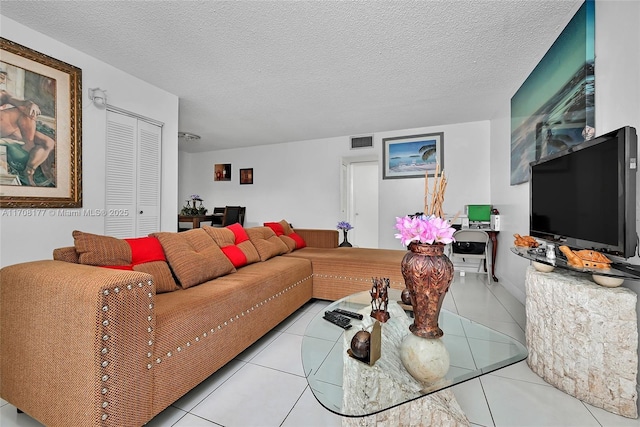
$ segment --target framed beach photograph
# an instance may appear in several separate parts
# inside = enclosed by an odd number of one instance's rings
[[[253,168],[246,168],[244,169],[240,169],[240,183],[241,185],[248,184],[253,184]]]
[[[82,73],[81,69],[0,37],[0,208],[49,208],[58,207],[73,208],[82,207],[81,141],[82,137]]]
[[[410,178],[424,177],[425,175],[434,176],[436,172],[436,165],[440,165],[440,170],[444,170],[443,157],[443,146],[444,132],[427,134],[387,138],[383,139],[383,179]]]

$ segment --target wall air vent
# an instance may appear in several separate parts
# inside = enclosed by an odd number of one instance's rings
[[[369,135],[370,136],[365,136],[351,137],[351,149],[369,148],[373,147],[373,136]]]

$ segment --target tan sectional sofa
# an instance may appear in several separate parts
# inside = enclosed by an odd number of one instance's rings
[[[285,227],[285,233],[278,235],[268,226],[245,229],[250,240],[235,245],[227,230],[205,228],[181,233],[160,233],[155,236],[161,243],[167,259],[135,264],[135,238],[130,243],[130,253],[121,240],[73,232],[76,246],[54,250],[54,260],[33,261],[0,269],[0,396],[47,426],[141,426],[227,363],[302,306],[313,298],[334,300],[355,292],[371,288],[371,277],[389,277],[393,288],[405,288],[399,266],[405,251],[350,248],[339,248],[337,230],[295,230]],[[228,262],[238,256],[256,260],[237,267]],[[296,249],[303,240],[308,247]],[[83,265],[83,261],[102,265]]]

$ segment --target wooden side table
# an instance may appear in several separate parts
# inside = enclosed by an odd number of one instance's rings
[[[220,215],[211,214],[213,215],[178,215],[178,223],[183,222],[188,222],[192,223],[193,228],[199,228],[201,222],[208,222],[213,221],[214,218]]]

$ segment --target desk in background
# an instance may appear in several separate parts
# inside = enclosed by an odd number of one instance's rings
[[[498,279],[495,275],[495,265],[497,256],[497,252],[498,242],[497,236],[500,232],[498,230],[494,230],[490,228],[480,227],[475,226],[471,226],[467,228],[469,229],[485,231],[488,235],[491,242],[491,276],[494,282],[498,282]],[[458,224],[452,224],[452,227],[458,230],[462,229],[462,226]]]

